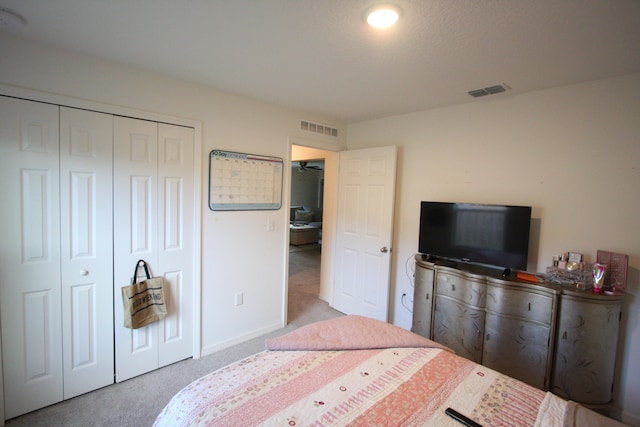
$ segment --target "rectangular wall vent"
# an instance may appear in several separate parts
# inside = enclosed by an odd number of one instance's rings
[[[300,120],[300,130],[321,134],[337,138],[338,136],[338,129],[328,126],[308,121],[304,120]]]
[[[501,85],[496,85],[480,89],[472,90],[467,93],[473,97],[480,97],[488,95],[492,95],[504,92],[511,88],[504,84],[499,84]]]

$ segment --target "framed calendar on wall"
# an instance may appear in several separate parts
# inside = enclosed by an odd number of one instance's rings
[[[282,158],[218,150],[212,150],[210,154],[209,183],[209,209],[216,211],[247,210],[276,210],[280,208],[282,203],[283,162]]]

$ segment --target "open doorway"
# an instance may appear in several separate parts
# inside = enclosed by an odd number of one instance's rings
[[[324,159],[307,159],[292,161],[291,167],[290,215],[289,264],[288,315],[290,321],[300,318],[319,299],[320,287],[323,225],[324,175]]]
[[[314,160],[306,160],[292,161],[290,204],[290,223],[293,227],[290,242],[294,246],[302,246],[309,244],[322,243],[322,229],[324,209],[324,158]]]
[[[316,307],[322,306],[326,307],[330,300],[330,289],[329,282],[331,263],[331,250],[333,227],[333,211],[335,207],[335,187],[337,153],[303,146],[292,145],[291,165],[289,227],[289,254],[287,322],[291,323],[302,317],[310,315]]]

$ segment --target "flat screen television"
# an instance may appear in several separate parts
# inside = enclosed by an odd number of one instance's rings
[[[419,253],[441,259],[467,262],[518,270],[526,270],[527,264],[531,216],[531,207],[518,206],[421,201],[419,243]]]

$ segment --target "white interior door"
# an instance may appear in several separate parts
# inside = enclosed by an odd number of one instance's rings
[[[112,163],[113,129],[113,115],[62,107],[60,111],[60,157],[61,251],[64,395],[65,399],[114,383],[113,303]]]
[[[356,314],[384,321],[388,320],[389,287],[395,187],[397,148],[393,147],[374,148],[340,152],[340,161],[337,226],[333,304],[335,309],[347,314]]]
[[[0,96],[0,179],[4,187],[3,198],[6,207],[0,210],[0,311],[2,330],[0,366],[0,421],[34,410],[112,383],[116,350],[119,381],[193,355],[193,293],[197,261],[195,210],[196,190],[193,128],[169,125]],[[164,276],[167,284],[169,315],[164,321],[136,331],[124,328],[120,287],[129,284],[138,258],[148,260],[154,274]],[[118,345],[114,348],[114,331]]]
[[[114,120],[114,274],[116,381],[119,382],[193,355],[193,296],[195,256],[194,251],[194,129],[120,117]],[[161,321],[134,330],[123,327],[123,307],[120,287],[130,284],[136,262],[141,259],[147,262],[154,277],[164,277],[168,316]]]
[[[129,329],[124,327],[124,320],[121,287],[131,284],[132,275],[138,260],[144,259],[154,276],[160,274],[155,269],[158,265],[157,236],[158,215],[157,210],[157,150],[158,146],[157,123],[115,116],[114,121],[114,303],[116,381],[119,382],[152,370],[158,368],[158,322],[138,329]],[[140,275],[145,274],[141,268]]]
[[[194,132],[193,128],[164,124],[159,124],[158,177],[159,189],[158,193],[159,229],[158,265],[162,270],[154,273],[164,276],[166,286],[165,293],[168,315],[159,325],[159,367],[193,356],[193,295],[195,258],[194,253],[194,228],[193,224],[194,210]]]
[[[57,106],[9,98],[0,97],[0,181],[3,187],[3,207],[0,211],[0,234],[2,238],[0,260],[0,313],[2,329],[2,350],[5,408],[5,417],[10,418],[63,400],[60,264],[59,169],[59,110]]]

